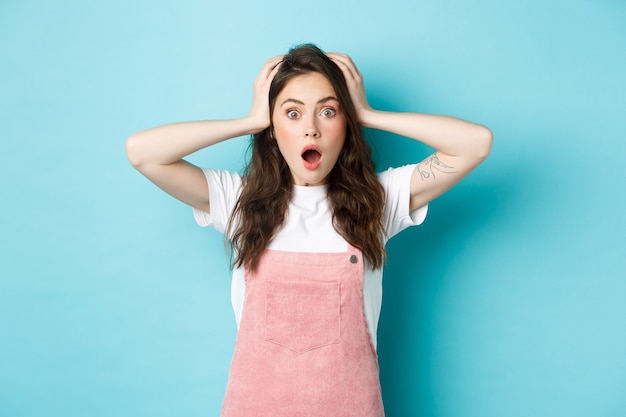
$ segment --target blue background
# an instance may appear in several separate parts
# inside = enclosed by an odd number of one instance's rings
[[[124,155],[124,140],[135,131],[174,121],[239,117],[248,112],[253,80],[265,60],[300,42],[315,42],[326,50],[350,53],[364,75],[370,103],[381,109],[448,114],[487,124],[497,138],[490,158],[453,190],[432,203],[426,224],[403,233],[390,242],[383,311],[379,329],[379,354],[387,416],[487,417],[626,416],[626,293],[624,165],[626,149],[626,2],[618,0],[438,1],[407,0],[310,2],[246,1],[3,1],[0,7],[0,234],[0,417],[43,416],[218,416],[235,334],[229,296],[229,269],[220,234],[196,226],[189,208],[167,196],[134,171]],[[419,143],[378,132],[370,132],[381,168],[417,161],[431,152]],[[247,138],[238,138],[193,155],[192,161],[205,166],[240,170]]]

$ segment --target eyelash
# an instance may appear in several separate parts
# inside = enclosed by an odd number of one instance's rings
[[[332,117],[336,115],[336,110],[332,108],[324,108],[321,113],[323,114],[327,112],[327,111],[331,112],[331,114],[325,117]]]
[[[332,117],[336,115],[336,110],[332,108],[328,107],[325,108],[319,113],[325,117]],[[295,119],[299,117],[301,113],[297,110],[293,109],[289,109],[286,113],[287,117],[291,119]],[[327,115],[324,114],[327,112],[331,112],[331,114]],[[295,115],[292,114],[295,113]]]

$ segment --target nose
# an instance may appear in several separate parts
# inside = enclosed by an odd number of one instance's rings
[[[310,138],[317,138],[321,135],[314,120],[310,120],[307,124],[305,128],[305,137]]]

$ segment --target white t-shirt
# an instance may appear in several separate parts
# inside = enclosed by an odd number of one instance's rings
[[[299,252],[345,252],[349,244],[336,231],[332,225],[332,216],[326,197],[326,186],[307,187],[294,185],[294,190],[283,227],[269,245],[268,249]],[[391,237],[408,227],[421,224],[426,217],[427,205],[409,212],[410,182],[415,165],[407,165],[399,168],[389,169],[377,175],[378,179],[387,194],[382,219],[387,238]],[[200,226],[212,226],[219,232],[224,233],[231,214],[241,191],[242,179],[239,174],[227,171],[204,169],[209,189],[211,214],[194,208],[194,218]],[[364,286],[363,293],[364,311],[373,345],[376,346],[376,333],[382,302],[382,269],[374,270],[365,266],[364,271]],[[243,309],[245,293],[244,269],[236,267],[233,271],[231,290],[231,299],[238,327]]]

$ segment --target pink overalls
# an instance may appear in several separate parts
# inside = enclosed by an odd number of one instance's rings
[[[223,417],[384,417],[379,380],[377,357],[368,332],[363,307],[363,259],[359,250],[349,246],[348,252],[338,253],[302,253],[266,250],[255,273],[246,273],[245,302],[222,411]]]

